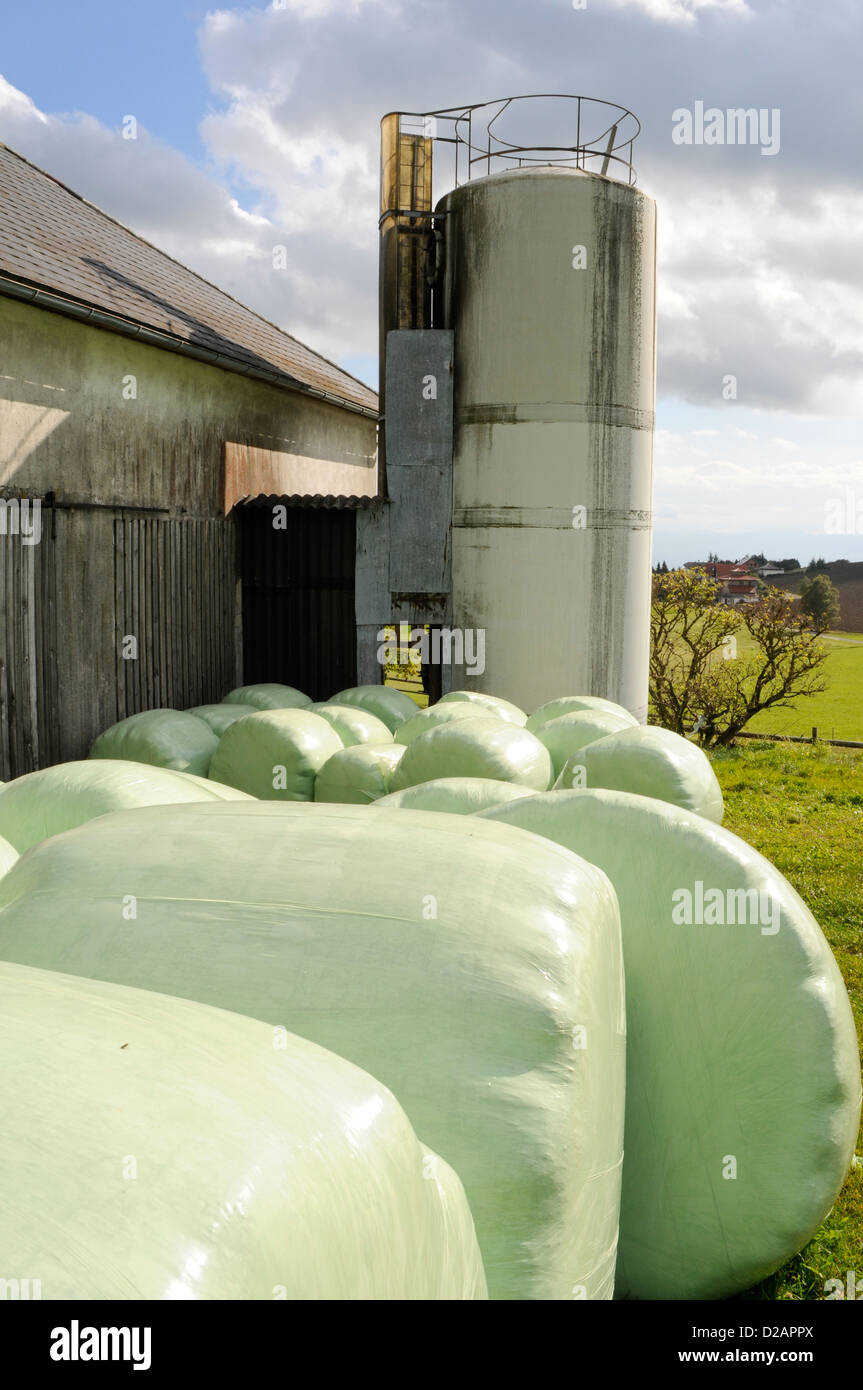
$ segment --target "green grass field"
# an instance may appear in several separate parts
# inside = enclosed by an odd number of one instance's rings
[[[809,905],[835,953],[852,1000],[859,1036],[863,1040],[863,751],[752,741],[710,754],[726,800],[725,825],[765,855],[781,870]],[[863,1164],[854,1168],[831,1213],[806,1248],[779,1271],[742,1297],[756,1299],[822,1299],[826,1279],[844,1278],[849,1269],[863,1277]],[[863,1153],[863,1136],[858,1140],[857,1153]],[[863,676],[863,657],[858,669]]]
[[[813,726],[817,727],[821,738],[837,738],[863,741],[863,635],[837,632],[824,637],[824,642],[830,652],[823,671],[829,686],[821,695],[798,699],[795,708],[773,708],[755,717],[747,727],[747,731],[804,736],[809,736]],[[740,656],[747,656],[754,646],[748,635],[737,640]]]

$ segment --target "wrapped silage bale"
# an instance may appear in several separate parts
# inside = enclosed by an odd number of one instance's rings
[[[319,802],[367,805],[388,793],[393,774],[406,749],[393,742],[381,744],[360,744],[342,749],[331,756],[319,771],[315,782],[314,799]]]
[[[441,724],[454,723],[465,719],[488,718],[491,713],[488,709],[473,702],[456,702],[444,704],[439,702],[418,712],[397,729],[394,736],[396,742],[407,745],[420,735]]]
[[[403,692],[388,686],[370,684],[348,688],[334,694],[326,703],[330,705],[346,705],[367,710],[383,722],[392,734],[404,723],[417,712],[417,704],[411,697]]]
[[[410,743],[391,780],[391,791],[398,791],[419,783],[452,776],[485,778],[524,785],[537,790],[547,790],[553,776],[551,757],[547,750],[534,735],[522,728],[496,717],[471,719],[437,726],[420,735]]]
[[[526,727],[532,731],[565,714],[591,710],[615,714],[627,720],[631,727],[637,726],[639,721],[624,707],[603,697],[569,695],[547,702],[541,706],[528,717]]]
[[[346,748],[360,744],[380,744],[392,741],[393,736],[387,725],[368,710],[358,707],[325,703],[316,703],[308,706],[309,712],[317,714],[328,722],[338,735]]]
[[[0,832],[21,854],[40,841],[112,811],[142,806],[222,800],[219,787],[204,778],[122,760],[95,759],[58,764],[23,776],[0,788]]]
[[[719,824],[723,820],[724,804],[721,789],[709,759],[697,745],[669,730],[654,726],[637,726],[604,737],[588,744],[566,761],[554,785],[556,790],[583,787],[616,790],[669,802],[692,811]]]
[[[535,735],[549,751],[552,759],[554,776],[558,777],[568,760],[589,744],[616,732],[632,727],[632,722],[611,711],[593,710],[579,710],[560,715],[535,729]]]
[[[207,796],[185,798],[189,800],[241,800],[245,801],[256,799],[250,794],[225,784],[191,774],[183,773],[173,773],[173,777],[180,778],[207,793]]]
[[[281,1029],[188,1001],[0,962],[0,1107],[15,1120],[0,1132],[0,1269],[39,1278],[39,1298],[53,1300],[473,1299],[485,1297],[484,1275],[467,1202],[456,1174],[418,1141],[398,1102],[380,1083],[347,1061]]]
[[[307,708],[311,703],[310,697],[293,687],[277,683],[257,683],[236,688],[223,697],[223,703],[249,705],[259,710],[271,710],[297,708]]]
[[[417,1133],[459,1173],[470,1203],[492,1296],[500,1298],[610,1298],[612,1290],[622,1153],[625,1028],[617,903],[603,873],[551,842],[474,817],[344,806],[261,802],[121,812],[38,845],[0,880],[0,958],[183,996],[285,1027],[354,1062],[393,1090]],[[138,905],[133,931],[122,910],[131,897]]]
[[[191,708],[186,712],[194,715],[203,720],[218,738],[237,720],[245,715],[257,712],[258,707],[250,704],[245,705],[234,703],[214,703]]]
[[[210,778],[245,791],[260,799],[269,800],[309,801],[313,799],[316,775],[330,757],[343,748],[342,740],[326,720],[303,709],[261,710],[236,722],[222,736],[210,766]]]
[[[506,721],[521,727],[525,726],[527,717],[524,711],[514,704],[502,698],[480,692],[465,690],[455,690],[443,695],[437,704],[445,704],[453,702],[465,702],[473,704]]]
[[[19,851],[5,838],[0,835],[0,878],[13,866],[19,857]],[[1,790],[3,784],[0,784]]]
[[[860,1111],[860,1065],[852,1011],[836,960],[809,909],[775,867],[739,838],[709,821],[663,802],[610,790],[549,793],[496,809],[488,817],[545,836],[602,868],[616,889],[623,931],[628,1033],[625,1152],[617,1294],[645,1299],[716,1299],[733,1295],[762,1279],[802,1248],[832,1207],[853,1156]]]
[[[91,746],[88,756],[92,759],[124,760],[207,777],[210,763],[219,741],[206,723],[188,712],[168,709],[154,709],[132,715],[111,726],[100,734]]]
[[[432,811],[468,815],[521,798],[534,796],[535,792],[530,788],[488,778],[449,777],[418,784],[397,792],[393,792],[374,803],[377,810],[389,807],[411,810]]]

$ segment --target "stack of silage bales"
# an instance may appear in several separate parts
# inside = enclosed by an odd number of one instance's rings
[[[0,789],[0,981],[9,1004],[0,1023],[2,1098],[20,1120],[0,1141],[1,1254],[52,1248],[44,1297],[274,1297],[447,1298],[592,1298],[628,1297],[719,1298],[749,1286],[800,1248],[829,1209],[851,1161],[860,1107],[860,1070],[848,997],[829,948],[809,911],[774,867],[722,827],[722,797],[708,758],[693,744],[592,696],[563,696],[529,715],[503,699],[457,690],[426,710],[388,686],[356,686],[316,703],[292,687],[268,684],[231,690],[220,704],[131,716],[97,738],[89,760],[43,770]],[[242,1220],[221,1231],[207,1216],[223,1208],[249,1163],[262,1175]],[[182,1146],[211,1155],[204,1187],[182,1163],[164,1192],[150,1178]],[[37,1099],[55,1029],[68,1045],[44,1103]],[[144,1166],[132,1190],[118,1165],[133,1152]],[[121,1092],[130,1099],[126,1119],[99,1098]]]

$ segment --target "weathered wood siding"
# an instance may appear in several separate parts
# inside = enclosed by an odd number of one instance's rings
[[[19,771],[36,765],[38,757],[38,723],[36,713],[36,694],[39,666],[35,628],[35,615],[37,608],[38,571],[37,546],[24,546],[19,536],[0,535],[0,597],[4,618],[0,632],[0,780],[6,780]]]
[[[19,536],[0,535],[0,781],[52,763],[85,757],[93,739],[108,725],[140,710],[162,706],[181,708],[218,699],[239,681],[238,596],[234,519],[159,518],[99,509],[43,509],[40,544],[26,547]],[[123,638],[136,638],[136,657],[123,657]]]
[[[331,491],[362,495],[376,491],[375,421],[315,399],[199,363],[17,301],[0,299],[3,364],[0,374],[0,496],[43,500],[40,543],[26,547],[19,535],[0,535],[0,780],[53,763],[84,757],[97,734],[121,717],[154,706],[184,707],[217,699],[241,680],[242,637],[235,516],[224,516],[226,446],[291,459],[291,484],[305,496]],[[137,638],[137,660],[124,660],[121,640],[128,634]]]
[[[143,709],[161,707],[180,708],[218,700],[240,680],[233,640],[238,595],[234,521],[130,517],[115,520],[116,630],[116,682],[119,719]],[[135,637],[138,657],[131,659],[123,655],[124,638]]]

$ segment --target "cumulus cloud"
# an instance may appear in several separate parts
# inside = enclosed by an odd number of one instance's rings
[[[676,199],[673,184],[661,204],[666,208],[660,259],[660,388],[670,395],[704,404],[717,404],[727,375],[736,377],[738,398],[750,405],[827,414],[855,414],[863,407],[863,290],[853,258],[854,229],[863,215],[863,195],[849,189],[831,192],[774,185],[712,187],[707,181],[693,183],[691,200]]]
[[[582,12],[565,0],[535,0],[528,11],[520,0],[278,0],[261,9],[213,10],[199,25],[200,59],[214,99],[200,126],[209,161],[202,169],[139,129],[138,141],[127,141],[86,115],[39,112],[25,94],[0,87],[0,136],[129,225],[330,357],[377,353],[378,118],[388,109],[423,110],[520,91],[567,91],[577,57],[580,88],[626,102],[644,121],[635,154],[643,185],[659,203],[659,386],[665,398],[716,406],[726,377],[735,376],[740,403],[765,409],[826,416],[858,411],[863,401],[863,297],[858,266],[863,197],[855,185],[856,134],[859,124],[853,4],[840,0],[813,23],[801,0],[776,5],[758,0],[590,0]],[[757,148],[674,146],[671,112],[700,100],[721,106],[782,107],[782,150],[766,160]]]
[[[376,310],[376,282],[373,251],[374,227],[367,239],[370,244],[358,249],[356,236],[342,231],[337,218],[337,195],[333,194],[325,215],[338,229],[323,255],[315,215],[291,215],[291,200],[250,195],[244,207],[221,174],[199,170],[183,155],[152,137],[139,123],[134,139],[124,139],[121,129],[111,130],[83,112],[62,116],[40,112],[27,96],[0,78],[0,139],[148,240],[333,360],[369,351]]]

